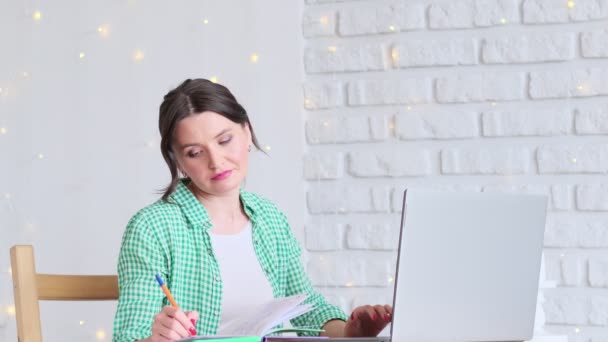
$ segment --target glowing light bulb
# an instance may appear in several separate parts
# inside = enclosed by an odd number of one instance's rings
[[[209,20],[207,19],[203,19],[202,23],[203,21],[203,25],[204,23],[205,25],[209,23]]]
[[[574,1],[569,1],[568,0],[567,5],[569,8],[573,8],[575,5]]]
[[[347,287],[353,287],[354,286],[353,282],[348,282],[344,285]]]
[[[96,338],[99,340],[104,340],[106,337],[106,333],[103,329],[99,329],[96,333]]]
[[[137,63],[142,61],[144,58],[144,53],[140,50],[135,50],[132,56],[133,61]]]
[[[254,53],[250,55],[250,61],[253,63],[257,63],[259,59],[259,55],[255,53]]]
[[[268,152],[269,151],[271,150],[271,147],[268,145],[266,145],[265,148]]]
[[[7,133],[7,129],[4,127],[0,127],[0,134],[5,134]]]
[[[80,326],[83,326],[85,322],[82,320],[80,320],[79,323]]]
[[[218,78],[216,76],[212,76],[210,79],[211,82],[216,83],[218,82]]]
[[[581,332],[581,329],[578,327],[577,326],[574,330],[574,332],[578,334],[579,333]]]
[[[40,21],[42,18],[42,13],[39,11],[35,11],[32,16],[35,21]]]
[[[390,283],[392,283],[394,280],[395,279],[391,276],[389,276],[388,281]]]
[[[43,159],[44,157],[45,156],[41,153],[40,152],[37,156],[38,159]]]
[[[407,111],[411,111],[412,109],[412,107],[408,105],[407,107],[406,105],[406,109]]]
[[[84,52],[80,52],[79,54],[79,58],[82,59],[83,59],[87,56],[86,55]]]
[[[304,103],[306,107],[310,107],[312,103],[312,101],[310,99],[306,98],[304,99]]]
[[[108,37],[109,33],[109,26],[106,24],[99,26],[97,30],[101,37],[105,38]]]
[[[505,24],[507,23],[507,19],[505,18],[501,18],[500,21],[500,23]]]
[[[392,49],[391,52],[391,57],[393,60],[394,61],[398,61],[399,59],[399,51],[396,49]]]
[[[392,25],[390,25],[389,28],[389,30],[394,32],[396,29],[396,27]]]
[[[571,161],[574,165],[575,164],[577,163],[577,158],[572,158]]]
[[[326,16],[322,16],[319,20],[319,22],[323,25],[327,25],[329,22],[329,18]]]
[[[328,46],[327,51],[328,49],[328,51],[333,53],[337,51],[337,47],[335,46]]]
[[[6,310],[6,314],[10,316],[15,316],[16,310],[15,311],[15,307],[14,305],[11,305],[7,306]]]

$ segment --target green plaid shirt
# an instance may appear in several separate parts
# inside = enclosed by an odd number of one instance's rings
[[[206,210],[185,185],[181,181],[176,190],[169,198],[169,204],[160,200],[140,210],[129,222],[123,237],[118,263],[118,273],[120,294],[114,322],[113,342],[128,342],[150,337],[154,317],[168,302],[154,277],[156,273],[162,276],[183,311],[196,310],[201,314],[196,329],[201,335],[215,335],[218,329],[222,299],[222,283],[218,264],[214,256],[209,234],[211,223]],[[300,260],[301,251],[298,242],[292,234],[285,215],[271,202],[254,194],[241,191],[240,196],[245,211],[252,223],[254,248],[259,261],[271,285],[275,298],[302,293],[309,294],[306,303],[314,304],[315,310],[291,320],[292,326],[321,327],[330,319],[347,319],[343,311],[327,303],[323,297],[314,290]],[[256,293],[247,293],[245,283],[243,296],[252,296]]]

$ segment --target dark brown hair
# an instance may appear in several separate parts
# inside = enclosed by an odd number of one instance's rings
[[[172,150],[175,128],[178,122],[187,117],[209,111],[217,113],[232,121],[249,127],[253,144],[259,151],[261,149],[255,135],[246,111],[237,101],[231,92],[224,86],[205,79],[187,79],[177,87],[166,94],[159,110],[159,128],[161,136],[161,151],[171,173],[171,182],[163,191],[162,200],[167,201],[169,195],[175,191],[179,181],[179,174],[175,155]]]

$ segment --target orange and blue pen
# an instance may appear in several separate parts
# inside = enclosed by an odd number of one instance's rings
[[[165,283],[163,281],[159,274],[156,274],[155,277],[158,283],[165,294],[170,303],[171,303],[172,307],[179,309],[179,307],[169,290]],[[196,330],[192,329],[189,329],[189,331],[192,335],[196,335]],[[194,324],[194,321],[191,322]]]

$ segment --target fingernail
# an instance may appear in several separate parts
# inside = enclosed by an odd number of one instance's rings
[[[377,320],[377,315],[374,314],[372,317],[372,320],[375,321]]]
[[[190,328],[189,331],[192,336],[196,336],[197,335],[197,331],[193,328]]]
[[[354,313],[351,313],[351,315],[350,319],[353,320],[355,319],[355,317]]]
[[[385,314],[384,317],[385,321],[389,322],[390,320],[390,316],[387,314]]]
[[[192,324],[192,325],[196,325],[196,320],[194,318],[190,319],[190,320]]]

